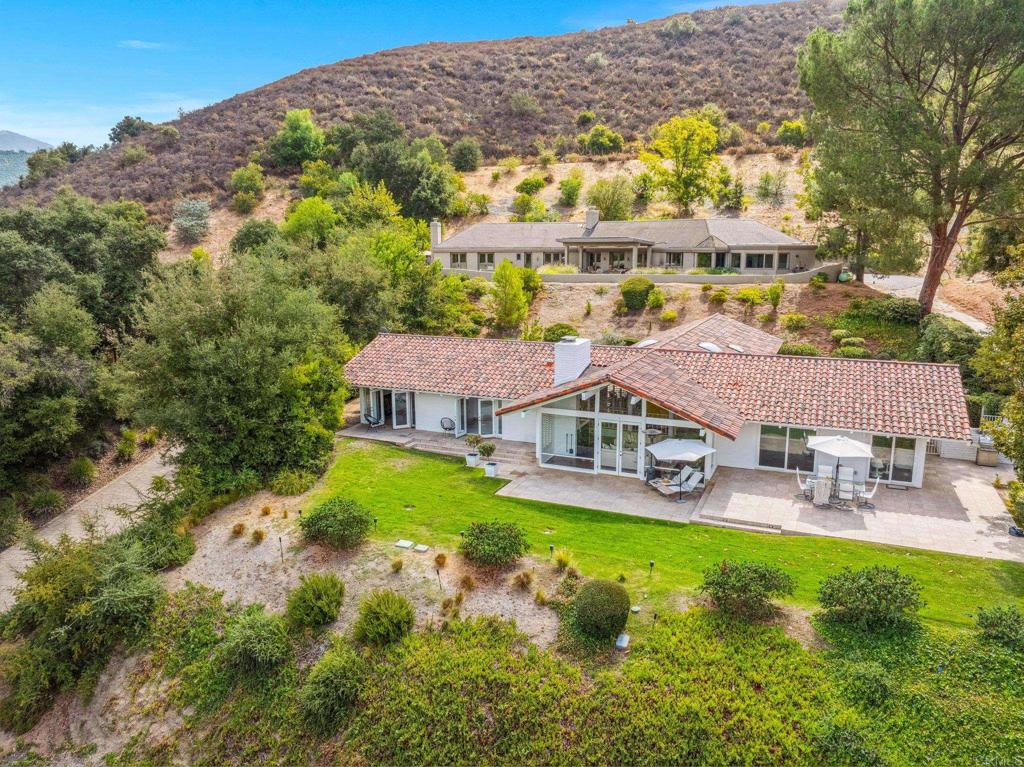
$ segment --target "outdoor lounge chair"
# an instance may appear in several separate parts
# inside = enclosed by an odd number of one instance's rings
[[[668,477],[657,478],[650,480],[648,484],[654,487],[658,488],[665,486],[673,488],[677,491],[680,485],[688,479],[694,470],[692,466],[685,466],[682,470]]]
[[[809,476],[805,479],[801,479],[801,474],[798,467],[796,470],[796,477],[800,491],[805,499],[809,500],[812,499],[815,482],[813,477]]]
[[[874,509],[875,507],[872,501],[878,489],[881,478],[877,476],[875,482],[870,492],[862,492],[857,495],[857,504],[859,508]]]
[[[682,501],[683,497],[693,492],[702,481],[704,475],[700,472],[694,472],[680,483],[675,483],[671,485],[657,485],[655,486],[661,494],[668,496],[678,496],[678,500]]]
[[[382,415],[375,417],[370,414],[365,415],[367,426],[372,429],[382,427],[385,423],[385,417]]]

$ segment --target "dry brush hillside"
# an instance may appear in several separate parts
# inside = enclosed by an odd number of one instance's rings
[[[751,129],[760,120],[778,121],[799,114],[806,104],[798,86],[795,64],[796,49],[815,26],[838,27],[842,5],[836,0],[804,0],[796,2],[697,11],[691,15],[698,28],[691,37],[675,38],[659,34],[665,20],[553,36],[466,43],[433,43],[394,49],[310,69],[186,115],[171,123],[181,131],[180,142],[159,147],[157,135],[142,137],[151,156],[128,168],[119,165],[120,148],[99,152],[31,190],[4,190],[0,202],[11,202],[18,197],[46,198],[63,183],[97,199],[137,198],[159,215],[166,215],[170,200],[181,194],[222,197],[229,174],[276,129],[286,109],[310,107],[323,125],[339,121],[354,113],[388,106],[416,136],[436,132],[448,141],[468,134],[480,139],[488,156],[528,150],[537,138],[576,134],[575,118],[582,109],[593,109],[601,120],[634,139],[654,124],[681,110],[715,101],[731,118]],[[542,108],[538,115],[518,116],[511,110],[510,97],[521,90],[531,93]]]

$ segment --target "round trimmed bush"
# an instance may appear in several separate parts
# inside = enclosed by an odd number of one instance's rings
[[[597,639],[606,639],[616,636],[625,628],[630,608],[630,600],[625,588],[620,583],[604,580],[590,580],[578,590],[574,603],[575,609],[575,625],[584,635]]]
[[[871,357],[871,353],[868,349],[858,346],[843,346],[838,349],[836,349],[833,356],[844,358],[859,359],[866,359]]]
[[[640,276],[632,276],[621,283],[620,290],[623,302],[626,308],[634,311],[643,309],[647,305],[648,296],[655,287],[655,284],[648,278]]]
[[[529,547],[523,530],[516,524],[494,521],[472,523],[460,545],[460,552],[468,559],[476,564],[488,566],[503,566],[511,564],[527,552]]]
[[[864,346],[866,342],[864,338],[853,336],[848,336],[841,339],[839,342],[840,347],[858,346],[860,347]]]
[[[544,331],[543,340],[547,342],[556,342],[566,336],[575,336],[579,333],[574,326],[568,323],[556,323],[547,327]]]
[[[243,613],[225,629],[224,638],[220,650],[227,665],[242,673],[257,673],[269,671],[283,663],[290,657],[292,649],[283,621],[279,617],[266,614],[260,607]]]
[[[843,622],[851,623],[865,629],[888,628],[916,621],[916,611],[924,604],[920,596],[921,587],[913,577],[902,573],[898,568],[877,565],[857,570],[847,568],[826,578],[819,587],[818,599],[829,618]]]
[[[779,568],[764,563],[744,561],[730,562],[726,560],[705,570],[700,591],[709,595],[720,610],[729,614],[747,618],[760,618],[771,614],[773,610],[771,600],[776,597],[792,595],[795,587],[794,578]]]
[[[838,328],[831,331],[830,336],[834,342],[838,343],[847,338],[851,335],[850,331],[840,328]]]
[[[412,631],[415,617],[413,607],[405,597],[391,590],[376,591],[366,598],[360,605],[358,618],[352,631],[357,641],[368,644],[382,646],[399,640]]]
[[[307,726],[325,736],[336,731],[348,710],[355,704],[367,676],[367,665],[364,659],[355,649],[337,640],[311,669],[299,693],[300,710]]]
[[[669,309],[662,312],[659,319],[662,323],[670,323],[675,322],[678,318],[678,311]]]
[[[287,600],[286,617],[290,628],[295,631],[319,629],[331,623],[337,618],[344,595],[344,585],[335,573],[313,573],[301,576],[300,585],[290,593]]]
[[[341,497],[336,497],[323,502],[301,517],[300,526],[304,536],[307,540],[323,544],[336,549],[353,547],[365,539],[374,520],[369,510],[353,500]]]
[[[805,329],[809,326],[809,318],[803,313],[784,313],[779,316],[779,322],[782,328],[789,331],[797,331]]]
[[[84,488],[89,486],[95,481],[97,474],[97,470],[93,461],[89,457],[81,456],[72,460],[69,464],[67,470],[68,479],[71,484],[78,488]]]

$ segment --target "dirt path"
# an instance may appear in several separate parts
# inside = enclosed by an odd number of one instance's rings
[[[154,452],[151,456],[86,497],[36,531],[37,537],[53,543],[66,534],[73,538],[81,538],[86,534],[85,521],[94,519],[99,528],[107,534],[112,534],[123,528],[124,520],[114,511],[121,506],[135,507],[144,497],[154,477],[168,474],[173,470],[161,452]],[[13,546],[0,553],[0,611],[6,610],[13,602],[11,590],[17,583],[16,575],[31,560],[28,552],[21,546]]]

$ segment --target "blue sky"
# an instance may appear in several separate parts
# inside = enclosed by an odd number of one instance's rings
[[[383,3],[309,0],[245,2],[233,0],[176,0],[81,0],[62,2],[2,0],[0,13],[4,31],[0,41],[0,127],[50,142],[104,143],[110,126],[127,113],[158,121],[174,118],[179,108],[193,109],[267,83],[301,69],[387,48],[436,40],[454,41],[562,33],[666,16],[678,12],[725,4],[724,0],[621,0],[615,3],[604,0],[458,0],[442,3],[404,1]]]

